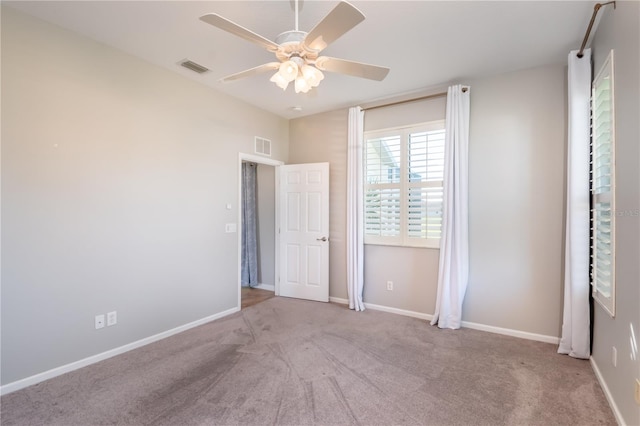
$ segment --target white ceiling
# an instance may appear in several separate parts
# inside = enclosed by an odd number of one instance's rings
[[[275,60],[273,55],[255,45],[202,22],[197,18],[206,13],[217,13],[272,40],[280,33],[294,28],[294,14],[291,1],[48,1],[2,2],[17,9],[85,35],[286,118],[312,114],[456,82],[463,83],[470,78],[565,61],[570,50],[579,48],[593,10],[593,1],[352,1],[367,16],[364,21],[323,51],[324,55],[390,67],[391,71],[384,81],[377,82],[327,72],[319,87],[306,94],[296,94],[291,86],[284,92],[269,81],[271,72],[230,83],[220,83],[219,78]],[[306,1],[301,2],[300,29],[307,32],[336,5],[337,1]],[[179,66],[180,61],[187,58],[209,68],[210,72],[200,75]],[[302,106],[302,112],[292,111],[293,106]]]

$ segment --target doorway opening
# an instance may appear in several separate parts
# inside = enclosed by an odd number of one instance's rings
[[[277,260],[277,194],[276,167],[282,164],[281,162],[247,154],[240,154],[239,169],[239,225],[238,243],[239,249],[239,264],[238,279],[239,283],[238,306],[242,309],[259,303],[276,295]]]

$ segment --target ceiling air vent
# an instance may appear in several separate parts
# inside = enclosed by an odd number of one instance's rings
[[[185,60],[181,62],[180,61],[180,65],[197,73],[201,74],[205,73],[209,71],[209,69],[201,65],[189,60]]]
[[[267,139],[260,137],[256,136],[255,139],[255,153],[271,157],[271,141]]]

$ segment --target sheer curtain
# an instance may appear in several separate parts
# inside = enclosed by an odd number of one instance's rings
[[[568,58],[568,136],[566,210],[564,301],[562,335],[558,352],[578,358],[590,358],[589,259],[590,206],[589,202],[590,122],[591,60],[591,49],[585,49],[582,59],[577,57],[577,51],[570,51]]]
[[[257,164],[244,162],[242,166],[242,208],[241,269],[241,285],[253,287],[259,285],[258,278],[257,241],[257,215],[256,192],[257,170]]]
[[[350,309],[362,312],[365,308],[363,301],[363,277],[364,273],[363,262],[363,253],[364,249],[363,240],[363,161],[362,157],[363,153],[364,111],[359,107],[349,108],[348,128],[347,199],[347,278],[349,305]]]
[[[468,220],[468,155],[470,100],[470,88],[458,85],[448,87],[445,122],[445,146],[443,212],[442,232],[441,237],[437,294],[435,310],[431,324],[443,328],[459,329],[461,325],[462,305],[467,286],[469,266]]]

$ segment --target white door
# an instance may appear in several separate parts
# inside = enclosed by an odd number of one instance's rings
[[[279,295],[281,296],[328,302],[329,296],[329,163],[314,163],[310,164],[284,165],[279,167],[280,195],[280,248]]]

